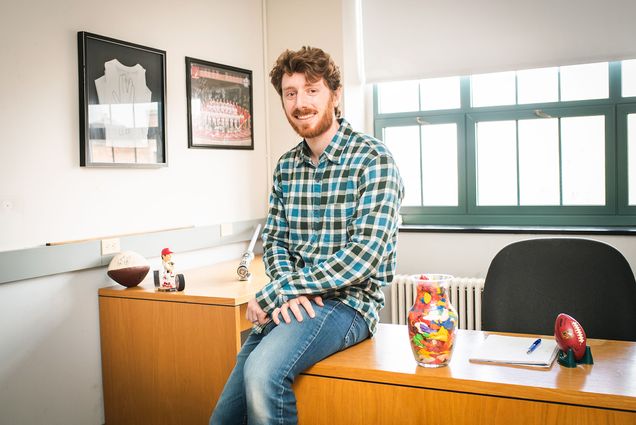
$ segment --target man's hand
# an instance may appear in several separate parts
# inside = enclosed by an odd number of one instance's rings
[[[285,322],[286,323],[291,323],[291,317],[289,313],[290,309],[298,322],[302,322],[303,318],[301,313],[300,306],[304,308],[310,318],[315,318],[315,313],[311,303],[312,300],[318,305],[322,307],[324,304],[321,297],[317,296],[309,298],[306,296],[300,296],[290,300],[283,304],[280,308],[276,308],[271,314],[273,321],[278,325],[280,322],[279,313]]]
[[[254,297],[247,303],[246,319],[251,322],[255,324],[265,324],[270,320],[267,315],[263,310],[258,303]]]

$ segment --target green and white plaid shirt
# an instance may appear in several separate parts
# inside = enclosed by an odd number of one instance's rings
[[[271,280],[256,296],[257,303],[269,314],[288,300],[301,295],[320,295],[326,299],[338,299],[361,313],[372,335],[375,331],[379,312],[384,305],[384,297],[380,288],[390,283],[395,270],[399,207],[403,196],[403,184],[394,160],[384,144],[376,139],[353,131],[349,123],[341,119],[338,131],[319,159],[318,166],[312,165],[310,149],[304,140],[280,158],[273,176],[273,187],[269,203],[269,213],[263,234],[265,271]],[[256,325],[257,332],[264,326]]]

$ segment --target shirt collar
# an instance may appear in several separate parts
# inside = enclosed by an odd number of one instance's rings
[[[336,164],[340,164],[342,154],[349,140],[351,134],[353,130],[349,123],[343,118],[339,118],[338,121],[340,125],[336,133],[329,144],[326,148],[321,156],[324,155],[330,161]],[[300,145],[301,145],[297,155],[296,164],[298,166],[306,162],[311,165],[311,151],[305,139],[303,139]]]

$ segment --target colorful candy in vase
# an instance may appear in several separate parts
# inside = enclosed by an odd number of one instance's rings
[[[458,320],[456,310],[450,303],[448,287],[453,276],[438,274],[424,274],[414,277],[417,290],[417,294],[414,304],[410,309],[408,315],[408,327],[410,343],[416,363],[424,367],[438,367],[447,365],[450,360],[455,340]]]

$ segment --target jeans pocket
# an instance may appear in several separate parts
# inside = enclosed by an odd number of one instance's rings
[[[350,327],[345,336],[343,345],[341,349],[342,350],[352,346],[360,342],[365,339],[369,336],[369,332],[366,323],[360,314],[357,311],[354,316]]]

